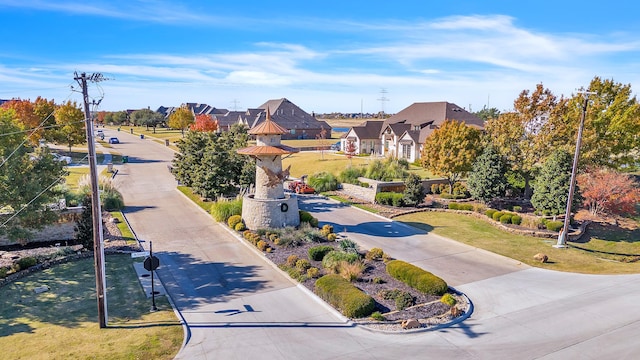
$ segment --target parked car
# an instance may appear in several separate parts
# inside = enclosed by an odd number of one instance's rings
[[[120,143],[118,138],[116,137],[112,137],[110,138],[109,139],[109,144],[118,144]]]
[[[64,156],[57,153],[53,153],[52,155],[55,161],[66,162],[64,163],[69,164],[72,162],[72,158],[69,156]]]
[[[340,142],[336,142],[336,143],[331,145],[330,148],[332,150],[337,151],[341,150],[341,142],[339,141]]]

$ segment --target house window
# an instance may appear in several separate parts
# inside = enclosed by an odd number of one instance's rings
[[[290,134],[295,134],[296,133],[295,129],[290,129]]]
[[[411,157],[411,144],[402,144],[402,158],[406,159],[410,159]]]

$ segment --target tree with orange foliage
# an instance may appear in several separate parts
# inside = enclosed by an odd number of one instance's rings
[[[218,130],[218,121],[213,119],[210,115],[203,114],[195,115],[195,121],[190,126],[190,131],[207,132],[213,132]]]
[[[350,165],[352,165],[352,158],[355,154],[357,149],[356,148],[355,142],[352,140],[347,140],[346,144],[345,145],[345,153],[346,157],[350,160]]]
[[[584,204],[593,215],[626,215],[638,213],[636,206],[640,201],[640,189],[631,176],[611,170],[603,169],[592,169],[579,175],[577,179],[584,200]]]
[[[35,113],[33,103],[28,100],[14,99],[2,105],[5,108],[15,110],[17,120],[23,129],[28,131],[29,139],[30,142],[35,145],[42,136],[44,130],[40,128],[40,119]]]

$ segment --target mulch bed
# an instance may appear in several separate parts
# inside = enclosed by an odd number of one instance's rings
[[[358,288],[373,298],[376,303],[376,310],[383,314],[387,321],[375,321],[371,319],[351,319],[355,322],[377,329],[393,331],[402,331],[401,322],[405,320],[414,319],[418,320],[423,328],[453,320],[450,307],[442,303],[439,296],[426,295],[414,289],[402,282],[390,276],[386,271],[386,264],[380,260],[365,260],[366,268],[360,279],[353,283]],[[325,274],[321,261],[309,260],[308,249],[320,245],[329,245],[339,250],[339,242],[306,243],[293,247],[284,247],[276,245],[272,242],[265,239],[272,248],[272,252],[264,252],[265,256],[276,265],[286,264],[287,258],[291,255],[295,255],[299,258],[308,260],[312,266],[321,270],[321,276]],[[396,289],[407,292],[415,298],[415,306],[402,310],[397,311],[395,301],[383,298],[380,293],[384,290],[393,290]],[[465,312],[469,305],[465,298],[456,294],[452,294],[458,301],[457,308]],[[310,278],[301,283],[310,290],[314,291],[316,278]],[[375,277],[384,280],[380,283],[372,281]]]

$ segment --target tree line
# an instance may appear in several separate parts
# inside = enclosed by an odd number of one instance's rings
[[[587,89],[595,94],[577,93],[568,98],[555,96],[552,91],[538,83],[533,91],[523,90],[515,100],[513,110],[501,113],[495,109],[484,109],[477,113],[486,120],[484,132],[470,127],[461,122],[447,121],[426,139],[421,156],[421,164],[434,173],[447,179],[451,188],[457,180],[468,176],[468,186],[473,197],[486,202],[504,195],[509,190],[517,195],[530,200],[537,209],[556,214],[564,213],[569,189],[569,180],[579,124],[586,99],[587,103],[579,162],[579,172],[576,202],[584,200],[593,202],[595,179],[614,177],[629,186],[623,190],[598,182],[598,186],[608,188],[611,197],[628,205],[608,206],[609,211],[621,213],[635,211],[634,206],[628,206],[629,202],[639,202],[638,187],[624,171],[638,170],[640,149],[640,106],[631,90],[631,86],[595,77]],[[604,206],[590,206],[604,210]]]

